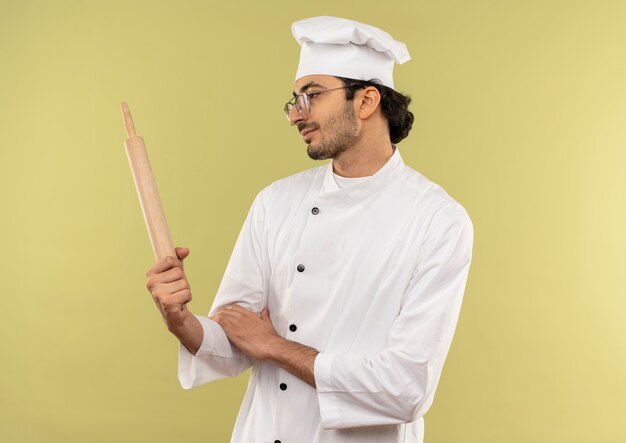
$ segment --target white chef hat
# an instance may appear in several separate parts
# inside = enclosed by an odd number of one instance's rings
[[[408,61],[410,57],[405,44],[394,39],[387,33],[373,26],[346,19],[327,16],[320,16],[294,22],[291,29],[295,38],[301,46],[300,60],[295,80],[307,75],[330,75],[360,80],[379,79],[383,85],[393,88],[393,71],[394,63],[402,64]]]

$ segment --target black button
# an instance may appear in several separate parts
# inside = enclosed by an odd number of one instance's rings
[[[281,443],[281,441],[279,440],[275,440],[274,443]]]
[[[303,272],[305,269],[304,265],[300,264],[297,266],[297,270],[300,272]]]
[[[311,211],[313,215],[316,215],[320,213],[319,208],[315,207],[313,207]]]
[[[281,390],[285,391],[287,389],[287,385],[285,383],[281,383],[279,386]]]
[[[297,326],[295,324],[291,324],[289,327],[290,331],[295,332],[297,330]]]

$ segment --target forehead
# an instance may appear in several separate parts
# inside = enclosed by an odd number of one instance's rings
[[[294,86],[294,92],[298,93],[303,92],[314,87],[327,89],[335,87],[343,86],[343,82],[339,79],[333,76],[327,75],[310,75],[299,78],[295,83]]]

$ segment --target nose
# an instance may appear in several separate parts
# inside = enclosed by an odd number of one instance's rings
[[[288,115],[289,119],[290,125],[296,125],[299,121],[304,120],[302,116],[298,110],[297,111],[296,106],[293,106],[290,110]]]

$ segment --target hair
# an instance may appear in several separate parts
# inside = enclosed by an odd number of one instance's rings
[[[337,77],[347,86],[345,94],[347,100],[353,100],[357,90],[370,86],[375,87],[379,92],[381,96],[381,100],[380,104],[382,112],[388,123],[390,138],[391,142],[395,144],[407,137],[412,127],[414,119],[413,114],[407,109],[411,101],[411,97],[398,92],[389,87],[382,85],[380,81],[376,79],[365,81],[352,79],[341,77]]]

